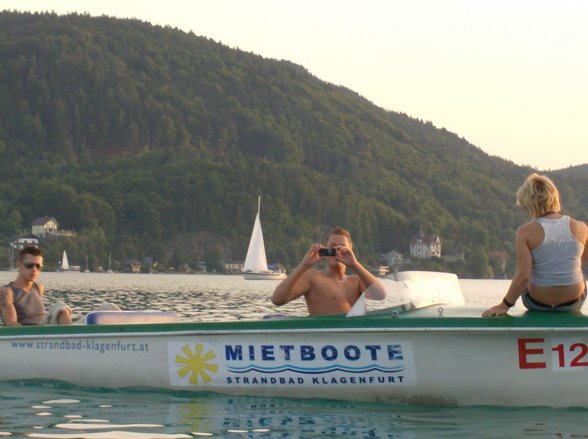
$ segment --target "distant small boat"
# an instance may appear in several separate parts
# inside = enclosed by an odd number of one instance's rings
[[[260,205],[261,197],[258,197],[258,209],[253,228],[245,261],[243,268],[243,275],[246,280],[262,280],[266,279],[275,280],[281,280],[286,278],[286,274],[281,271],[269,270],[267,262],[263,236],[260,220]]]
[[[63,252],[61,263],[57,270],[60,272],[79,272],[81,267],[77,266],[70,266],[68,260],[67,254],[65,250]]]
[[[109,253],[108,266],[107,273],[113,273],[113,271],[111,267],[112,263],[111,253]]]

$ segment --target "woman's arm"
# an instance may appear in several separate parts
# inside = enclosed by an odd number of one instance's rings
[[[584,251],[582,255],[582,258],[584,265],[585,268],[588,269],[588,227],[585,223],[581,222],[583,233],[584,240],[580,242],[583,242],[584,246]]]
[[[527,233],[528,235],[528,224],[518,228],[515,237],[516,263],[516,272],[512,280],[508,290],[502,302],[485,311],[483,314],[484,317],[491,316],[499,316],[507,313],[510,307],[506,302],[513,306],[520,296],[530,280],[532,269],[532,255],[529,247]]]

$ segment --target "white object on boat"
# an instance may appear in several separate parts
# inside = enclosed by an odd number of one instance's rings
[[[366,310],[365,295],[363,292],[351,309],[346,315],[346,317],[354,317],[363,316],[366,314]]]
[[[178,314],[174,312],[166,312],[154,310],[144,310],[142,311],[93,311],[88,313],[85,317],[85,323],[89,325],[126,324],[160,323],[175,323],[180,322],[180,318]]]
[[[394,273],[395,284],[391,284],[392,280],[389,277],[382,280],[386,287],[388,295],[392,294],[396,295],[395,299],[403,303],[411,303],[416,308],[420,308],[431,305],[438,304],[465,305],[465,303],[457,275],[452,273],[423,271],[407,271]]]
[[[365,315],[368,310],[382,309],[399,303],[414,308],[422,308],[436,304],[457,305],[466,305],[457,276],[453,273],[420,271],[406,271],[390,275],[380,280],[386,291],[386,299],[371,300],[370,287],[366,289],[345,317],[356,317]]]

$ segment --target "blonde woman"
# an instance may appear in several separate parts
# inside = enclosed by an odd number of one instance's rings
[[[534,173],[528,177],[518,190],[516,203],[533,219],[517,229],[515,240],[517,271],[502,302],[485,311],[482,316],[499,316],[505,314],[521,296],[524,305],[528,310],[558,312],[579,311],[586,300],[586,284],[582,271],[582,261],[588,267],[588,228],[585,223],[561,214],[561,209],[558,190],[552,181],[546,176]]]

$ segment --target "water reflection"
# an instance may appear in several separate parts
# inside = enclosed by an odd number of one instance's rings
[[[474,437],[494,438],[515,437],[586,437],[585,419],[588,411],[583,409],[515,408],[481,407],[459,408],[437,407],[421,407],[368,403],[358,403],[261,397],[250,397],[143,390],[118,390],[95,388],[82,388],[58,382],[19,381],[0,384],[0,436],[47,438],[180,438],[203,437],[294,438],[344,437],[408,439],[425,437],[438,438]]]
[[[40,438],[88,438],[105,437],[128,438],[177,438],[207,436],[228,437],[232,436],[264,438],[273,437],[295,438],[351,436],[355,437],[410,438],[398,426],[394,416],[390,416],[389,407],[322,401],[308,401],[271,398],[235,397],[210,394],[175,393],[154,391],[111,391],[107,389],[81,388],[57,382],[15,382],[0,384],[2,413],[6,413],[7,403],[9,399],[12,412],[18,414],[1,423],[0,429],[13,435]],[[46,415],[38,418],[41,407]]]

